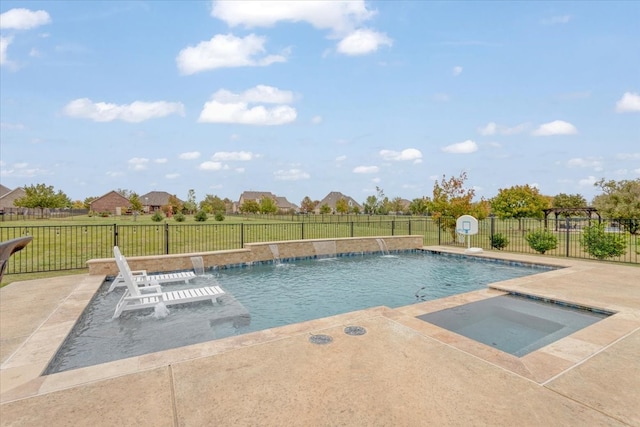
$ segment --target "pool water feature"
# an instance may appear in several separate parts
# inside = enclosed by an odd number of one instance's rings
[[[78,321],[44,373],[49,374],[222,338],[378,306],[397,307],[485,288],[490,283],[547,271],[551,267],[517,266],[499,262],[488,262],[472,257],[440,256],[426,251],[399,253],[394,259],[377,255],[341,256],[330,262],[320,262],[316,259],[297,260],[290,262],[256,264],[239,268],[227,268],[211,271],[216,274],[195,278],[191,284],[163,284],[164,291],[218,284],[227,292],[215,305],[208,301],[171,306],[166,317],[155,315],[153,308],[127,312],[118,319],[111,320],[114,308],[125,289],[119,288],[108,294],[109,282],[104,283]]]
[[[603,319],[612,314],[600,311],[587,310],[521,296],[505,295],[490,298],[418,316],[418,318],[474,340],[519,357],[526,355]]]

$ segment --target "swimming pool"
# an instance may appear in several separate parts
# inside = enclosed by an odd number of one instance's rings
[[[439,255],[427,252],[418,251],[398,254],[394,257],[374,255],[341,257],[331,260],[306,259],[279,264],[261,264],[239,268],[222,269],[209,277],[199,277],[189,285],[179,284],[162,285],[165,290],[201,286],[217,282],[227,293],[221,304],[212,305],[209,301],[170,307],[170,315],[158,319],[152,309],[124,313],[119,319],[111,320],[114,309],[123,292],[122,287],[108,294],[109,281],[103,284],[47,368],[45,374],[53,373],[192,344],[383,305],[393,308],[484,288],[490,283],[547,271],[551,267],[516,265],[500,262],[489,262],[473,257]]]

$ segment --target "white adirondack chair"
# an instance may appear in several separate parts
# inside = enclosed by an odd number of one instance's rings
[[[163,292],[161,286],[156,282],[151,282],[145,286],[141,286],[133,281],[133,277],[124,257],[120,255],[115,257],[119,268],[122,273],[124,282],[127,288],[117,305],[112,318],[118,318],[124,311],[137,310],[151,307],[155,307],[159,303],[163,303],[167,306],[191,302],[207,300],[216,301],[218,297],[224,295],[225,291],[219,286],[213,286],[173,291]]]
[[[183,282],[187,283],[198,276],[192,271],[188,271],[160,274],[148,274],[146,270],[130,270],[126,258],[123,257],[118,247],[114,245],[114,255],[116,259],[121,258],[131,277],[133,282],[140,286],[150,286],[153,282],[157,282],[158,284],[176,282]],[[124,272],[118,263],[119,272],[118,274],[109,287],[108,292],[112,291],[117,287],[126,286],[124,278]]]

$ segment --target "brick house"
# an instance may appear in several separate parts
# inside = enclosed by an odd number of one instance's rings
[[[139,197],[139,199],[143,207],[144,212],[148,213],[153,212],[160,210],[162,206],[169,205],[169,199],[172,195],[170,193],[162,191],[152,191]],[[183,201],[176,197],[180,203],[184,203]]]
[[[281,213],[293,211],[298,211],[298,206],[288,201],[285,197],[277,196],[270,192],[250,191],[244,191],[240,196],[238,202],[234,203],[233,209],[233,213],[239,213],[239,208],[245,201],[252,200],[256,201],[258,204],[264,198],[270,198],[274,200],[279,212]]]
[[[354,199],[339,192],[331,192],[319,202],[314,211],[316,214],[320,214],[320,208],[324,205],[328,205],[331,209],[331,213],[336,213],[336,204],[339,200],[344,199],[346,200],[350,210],[354,209],[356,207],[362,212],[363,209],[361,205],[354,200]]]
[[[90,210],[97,213],[104,212],[108,212],[114,215],[123,213],[129,208],[130,204],[129,200],[116,191],[111,191],[94,200],[90,204]]]
[[[14,205],[14,201],[19,198],[24,197],[26,194],[25,190],[21,187],[11,190],[5,187],[1,191],[8,190],[4,194],[0,195],[0,209],[4,211],[9,211],[21,209],[23,210],[27,208],[18,208]]]

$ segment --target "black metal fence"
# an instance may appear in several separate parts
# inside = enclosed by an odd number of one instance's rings
[[[8,221],[50,219],[68,218],[78,216],[87,215],[89,211],[86,209],[48,208],[28,208],[7,207],[3,208],[0,208],[0,222]]]
[[[226,224],[222,223],[182,224],[117,225],[9,226],[0,226],[0,242],[27,235],[34,236],[31,244],[10,258],[6,274],[41,272],[64,270],[84,269],[88,259],[112,257],[112,247],[117,244],[125,256],[134,256],[202,252],[243,248],[246,243],[311,239],[377,236],[421,235],[425,246],[435,245],[468,246],[492,250],[492,241],[498,234],[507,242],[502,251],[522,253],[537,253],[528,244],[524,236],[531,232],[545,229],[557,239],[557,247],[547,251],[545,255],[590,259],[594,259],[581,244],[582,230],[598,220],[575,218],[552,220],[525,219],[517,220],[500,220],[492,217],[479,222],[478,234],[464,237],[445,227],[446,219],[435,220],[430,218],[403,217],[369,220],[360,214],[358,221],[253,223]],[[607,233],[625,239],[626,249],[623,255],[607,259],[611,261],[640,264],[640,235],[629,233],[630,226],[623,221],[605,222]]]

